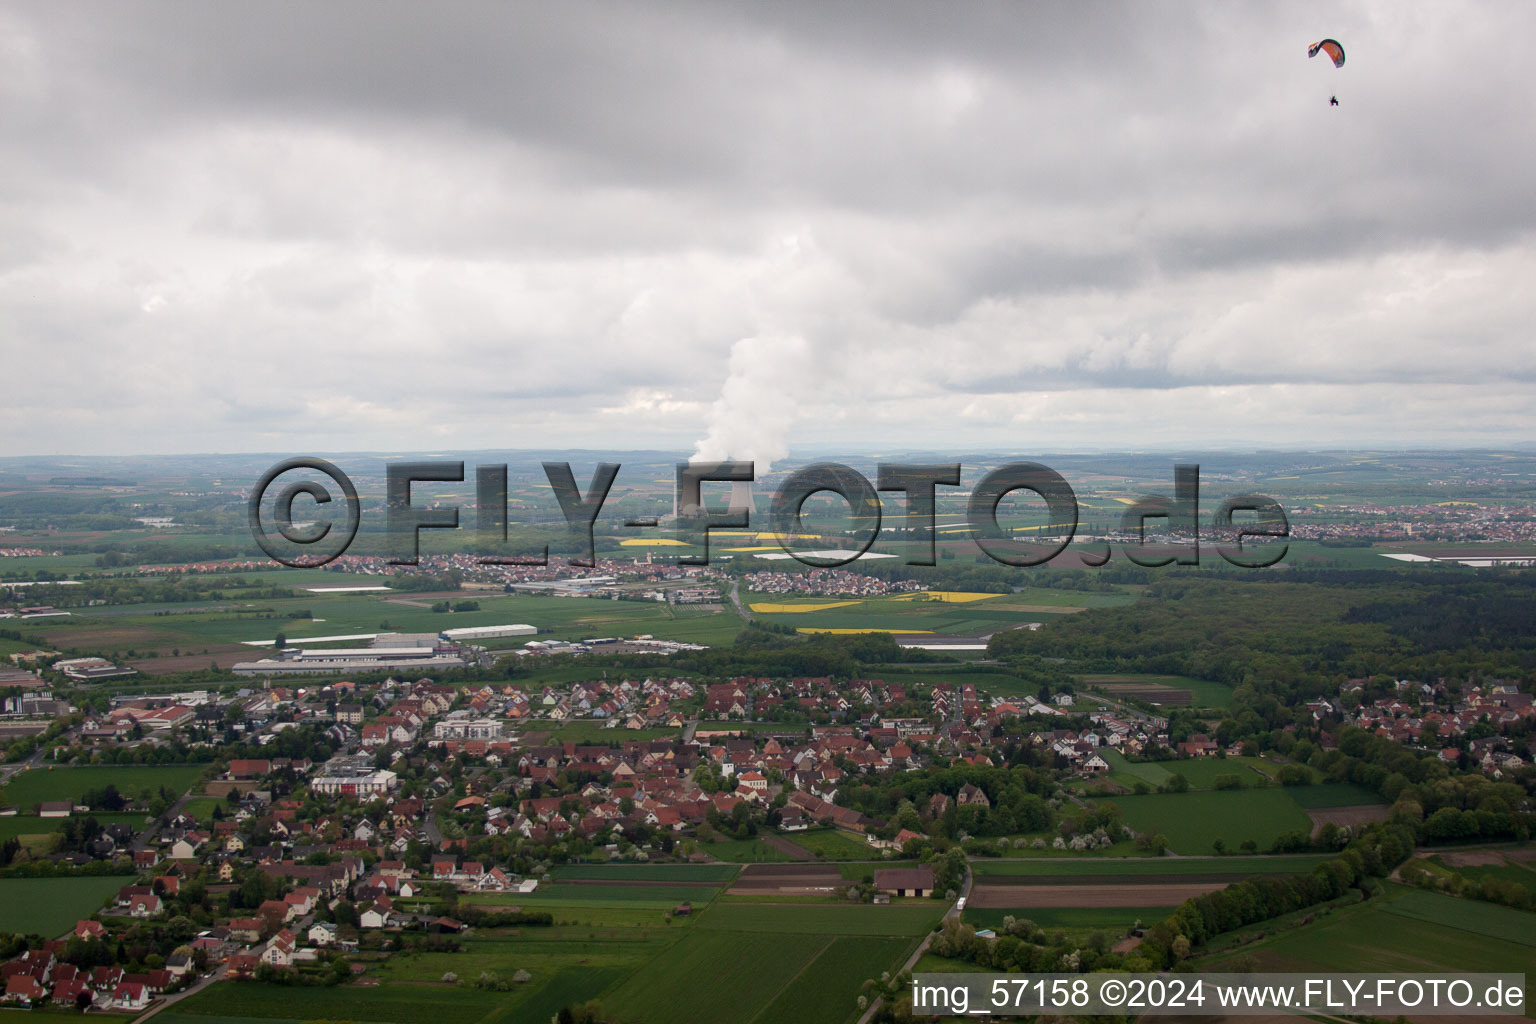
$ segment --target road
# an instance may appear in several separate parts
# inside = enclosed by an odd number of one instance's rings
[[[754,620],[750,611],[742,602],[739,591],[740,581],[733,580],[729,593],[729,599],[740,617],[749,624]]]
[[[137,1017],[133,1019],[132,1024],[138,1024],[151,1018],[168,1007],[223,979],[227,972],[227,964],[221,963],[210,976],[200,977],[185,989],[172,995],[160,997],[147,1009]]]
[[[43,764],[44,748],[40,747],[34,753],[24,760],[11,764],[0,766],[0,786],[22,771],[37,768]]]
[[[170,1006],[225,978],[228,970],[227,963],[221,963],[211,975],[199,978],[182,991],[157,999],[154,1004],[133,1020],[131,1024],[140,1024]],[[312,911],[298,920],[285,926],[297,939],[299,945],[305,945],[304,940],[316,914]]]
[[[181,797],[134,840],[131,846],[132,852],[137,853],[147,849],[149,844],[167,822],[174,820],[182,811],[186,803],[192,794],[189,788]]]

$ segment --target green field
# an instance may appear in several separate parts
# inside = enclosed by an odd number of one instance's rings
[[[1331,782],[1314,785],[1287,787],[1286,792],[1298,804],[1304,808],[1311,809],[1351,806],[1384,804],[1383,799],[1374,791],[1356,784]]]
[[[213,821],[213,813],[216,807],[222,807],[228,812],[228,802],[215,797],[195,797],[187,800],[181,812],[192,817],[202,825],[207,826]]]
[[[1216,839],[1222,839],[1229,850],[1237,850],[1244,840],[1254,840],[1261,850],[1266,849],[1282,834],[1295,831],[1310,832],[1311,822],[1301,807],[1280,786],[1262,789],[1122,796],[1107,799],[1121,808],[1124,825],[1142,834],[1162,833],[1167,837],[1174,852],[1184,854],[1209,854]]]
[[[643,1020],[649,1024],[692,1024],[703,1020],[715,1024],[769,1024],[786,1020],[801,1024],[840,1024],[857,1016],[856,999],[864,980],[896,968],[917,942],[912,938],[834,936],[816,933],[763,935],[737,932],[702,933],[695,931],[641,970],[603,1000],[604,1008],[623,1019]]]
[[[830,935],[860,935],[915,936],[923,934],[935,925],[948,905],[937,901],[884,906],[856,905],[786,905],[722,903],[716,904],[698,918],[697,928],[704,931],[732,931],[762,933],[782,932]]]
[[[197,782],[207,765],[173,765],[140,767],[104,766],[36,768],[25,771],[12,778],[3,789],[3,800],[25,810],[42,801],[79,800],[88,790],[99,789],[110,783],[125,795],[134,796],[164,787],[179,796]]]
[[[701,850],[717,860],[738,864],[745,863],[763,863],[788,861],[793,859],[780,850],[770,846],[758,839],[748,840],[726,840],[698,844]]]
[[[550,902],[537,905],[536,909],[549,911],[555,920],[556,928],[595,929],[605,933],[628,929],[652,929],[664,925],[667,913],[676,904],[626,903],[604,903],[594,900],[573,900],[563,903]],[[523,894],[466,894],[463,901],[477,905],[499,908],[533,906],[525,900]]]
[[[1063,929],[1073,933],[1105,929],[1117,938],[1127,933],[1139,920],[1145,926],[1169,917],[1175,908],[1171,907],[1089,908],[969,908],[964,911],[964,921],[979,929],[990,928],[1002,934],[1006,915],[1028,920],[1047,930]]]
[[[301,591],[293,598],[249,598],[232,589],[218,610],[190,611],[181,606],[168,615],[157,615],[147,606],[125,605],[83,610],[67,619],[38,619],[27,624],[51,646],[112,654],[134,650],[140,658],[150,651],[166,657],[176,649],[188,654],[216,646],[272,639],[280,632],[293,644],[310,637],[382,631],[435,632],[450,628],[525,623],[541,629],[540,638],[574,640],[602,636],[628,636],[645,633],[661,638],[715,645],[729,644],[744,626],[734,611],[677,615],[665,604],[646,601],[617,601],[595,598],[536,597],[465,590],[459,599],[479,601],[480,611],[443,613],[430,610],[436,599],[405,593],[313,594]],[[308,612],[311,617],[291,618],[297,612]],[[258,648],[250,647],[251,657],[259,656]]]
[[[649,885],[611,885],[559,884],[540,885],[534,892],[518,894],[522,903],[532,906],[550,903],[562,904],[596,902],[622,906],[639,904],[668,907],[685,902],[700,903],[714,898],[719,892],[717,888],[703,886]]]
[[[550,873],[556,881],[572,879],[617,880],[634,880],[660,882],[727,882],[733,879],[739,870],[735,865],[721,864],[660,864],[624,863],[620,864],[567,864],[555,866]]]
[[[1473,880],[1492,878],[1521,885],[1530,890],[1536,890],[1536,861],[1518,861],[1495,865],[1448,865],[1440,855],[1436,855],[1413,863],[1436,869],[1445,875],[1457,875]]]
[[[836,829],[811,829],[804,832],[790,834],[785,836],[788,841],[828,860],[850,861],[855,860],[868,860],[878,853],[868,843]]]
[[[1217,777],[1237,776],[1245,788],[1254,787],[1274,778],[1279,766],[1266,758],[1233,756],[1150,762],[1132,762],[1115,750],[1103,750],[1099,754],[1111,767],[1110,780],[1132,789],[1138,780],[1155,789],[1176,774],[1184,775],[1193,790],[1215,789]]]
[[[133,882],[133,876],[81,876],[66,878],[0,878],[0,932],[37,933],[47,938],[55,938],[70,930],[78,920],[89,917],[123,886]]]
[[[1224,708],[1230,704],[1233,688],[1223,683],[1186,676],[1137,673],[1118,674],[1089,674],[1078,677],[1080,685],[1089,689],[1105,683],[1128,683],[1165,686],[1171,688],[1191,691],[1192,708]],[[1106,691],[1101,695],[1113,699],[1120,699],[1111,691]]]
[[[1316,918],[1310,925],[1284,931],[1240,949],[1255,956],[1262,971],[1349,971],[1422,974],[1437,970],[1523,973],[1529,976],[1536,961],[1536,915],[1389,885],[1385,896]],[[1202,966],[1221,970],[1228,952]],[[1527,985],[1526,1017],[1532,1016]]]
[[[850,603],[817,611],[753,612],[753,617],[767,623],[795,628],[929,632],[942,634],[973,635],[993,632],[1023,622],[1041,622],[1060,617],[1067,612],[1020,611],[1021,603],[1012,594],[965,602],[930,601],[902,596],[863,598],[789,598],[777,595],[748,594],[747,603],[766,603],[788,607],[798,605],[810,608],[846,601]]]
[[[0,842],[7,838],[34,835],[44,835],[59,831],[69,819],[63,818],[42,818],[33,814],[19,814],[13,817],[0,817]],[[124,823],[138,831],[143,830],[153,819],[142,812],[91,812],[75,815],[77,819],[93,818],[100,824],[104,826],[114,823]]]
[[[1479,935],[1501,938],[1520,945],[1536,948],[1536,914],[1487,903],[1420,891],[1410,891],[1396,897],[1382,909],[1394,915],[1432,923]]]
[[[1001,876],[1108,877],[1122,875],[1173,875],[1214,873],[1289,874],[1303,873],[1330,859],[1332,855],[1285,855],[1264,857],[1244,856],[1200,856],[1173,858],[1045,859],[980,860],[972,863],[973,874],[978,878]]]
[[[163,1015],[170,1021],[181,1020],[188,1024],[208,1024],[210,1018],[220,1021],[249,1020],[296,1022],[321,1019],[360,1021],[381,1024],[474,1024],[509,1001],[509,994],[443,985],[424,986],[382,985],[376,987],[294,988],[286,986],[221,981],[175,1005],[175,1013]]]

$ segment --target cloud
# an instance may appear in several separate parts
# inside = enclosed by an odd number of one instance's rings
[[[0,118],[0,351],[14,387],[0,417],[11,453],[442,447],[667,447],[772,461],[804,443],[1134,445],[1139,423],[1163,444],[1255,438],[1274,446],[1413,438],[1478,444],[1531,437],[1532,299],[1536,95],[1525,85],[1536,12],[1517,6],[1406,10],[1384,3],[1185,7],[679,4],[206,6],[33,3],[0,14]],[[1305,45],[1326,34],[1344,40],[1350,59],[1341,70],[1305,58]]]

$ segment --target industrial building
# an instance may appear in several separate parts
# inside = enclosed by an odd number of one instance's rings
[[[273,658],[234,664],[233,671],[238,675],[309,675],[355,673],[400,669],[415,672],[464,668],[471,663],[460,644],[433,634],[408,634],[388,633],[377,636],[368,648],[287,648]]]
[[[456,642],[475,640],[537,635],[536,627],[525,624],[511,624],[511,625],[468,627],[444,630],[440,636]]]

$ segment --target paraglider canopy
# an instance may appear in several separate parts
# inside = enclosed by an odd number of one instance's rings
[[[1336,68],[1344,66],[1345,61],[1345,54],[1342,45],[1333,39],[1325,39],[1310,46],[1308,52],[1308,58],[1314,57],[1320,52],[1326,53],[1332,60]]]

